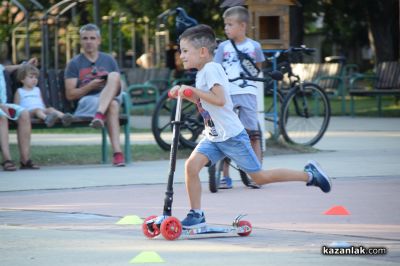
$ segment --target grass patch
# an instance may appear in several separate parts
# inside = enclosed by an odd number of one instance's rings
[[[355,97],[355,103],[354,107],[355,109],[355,116],[373,117],[377,117],[378,115],[377,101],[375,97]],[[400,117],[400,106],[399,101],[396,101],[396,98],[392,96],[382,96],[382,110],[381,117]],[[341,100],[338,98],[331,98],[330,101],[331,105],[332,115],[337,116],[343,115],[341,111]],[[346,114],[350,115],[350,99],[348,96],[346,99]]]
[[[375,97],[355,97],[355,116],[363,117],[377,117],[378,115],[377,101]],[[381,117],[400,117],[400,101],[392,96],[382,96],[382,110]],[[341,99],[337,97],[330,97],[331,110],[333,116],[342,116],[342,106]],[[265,97],[264,102],[265,108],[272,106],[272,97]],[[346,98],[346,115],[350,115],[350,98],[348,95]]]
[[[89,127],[75,128],[71,128],[67,127],[65,128],[51,128],[45,129],[47,128],[41,129],[33,129],[32,132],[36,134],[101,134],[101,131]],[[132,128],[131,126],[130,131],[132,133],[147,133],[151,132],[151,129],[141,128]],[[16,131],[17,130],[13,129],[9,132],[15,133]],[[122,132],[122,127],[121,129],[121,134]]]
[[[101,163],[101,145],[72,145],[70,146],[31,146],[31,159],[36,163],[40,165],[76,165],[97,164]],[[148,144],[150,145],[131,145],[132,161],[145,161],[168,160],[170,155],[170,151],[164,151],[156,145]],[[18,150],[16,143],[9,146],[15,163],[19,161]],[[180,149],[177,155],[178,159],[186,158],[190,155],[191,151],[190,149]],[[111,162],[111,151],[108,157],[109,162]],[[109,146],[109,151],[112,149]]]
[[[78,165],[101,164],[101,145],[72,145],[68,146],[31,146],[31,159],[36,163],[42,166],[69,165]],[[161,150],[157,144],[150,144],[146,145],[131,145],[132,162],[145,161],[170,160],[170,151]],[[312,147],[306,147],[299,145],[288,144],[281,140],[268,139],[266,143],[267,147],[265,156],[288,154],[309,153],[317,152],[318,150]],[[178,150],[177,159],[184,159],[188,158],[192,151],[191,149],[183,148]],[[11,144],[10,147],[12,158],[15,162],[19,162],[19,154],[17,144]],[[109,147],[108,161],[111,162],[111,147]]]

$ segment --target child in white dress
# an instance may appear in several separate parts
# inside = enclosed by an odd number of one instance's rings
[[[67,113],[66,114],[52,107],[46,107],[43,100],[40,89],[37,87],[38,81],[39,71],[34,65],[30,64],[25,64],[18,70],[17,77],[19,81],[24,85],[16,91],[14,98],[14,103],[19,105],[26,109],[30,112],[31,116],[42,119],[48,127],[52,127],[56,123],[59,118],[64,126],[69,126],[71,123],[73,118],[71,114]]]

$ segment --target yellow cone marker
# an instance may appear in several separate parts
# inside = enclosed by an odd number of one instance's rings
[[[134,264],[135,263],[161,263],[165,261],[155,252],[153,251],[144,251],[140,253],[137,256],[130,260],[129,264],[130,263]]]
[[[123,225],[139,225],[143,223],[143,220],[139,217],[135,215],[129,215],[120,219],[116,224]]]

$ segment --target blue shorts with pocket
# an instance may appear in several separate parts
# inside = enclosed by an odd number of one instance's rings
[[[261,170],[261,165],[255,153],[252,148],[247,132],[244,130],[236,136],[230,138],[224,141],[220,142],[213,142],[204,137],[195,148],[195,152],[199,152],[207,157],[212,165],[225,157],[228,157],[237,164],[238,167],[245,172],[249,173],[253,172],[257,172]]]

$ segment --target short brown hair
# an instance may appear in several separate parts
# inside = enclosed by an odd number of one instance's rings
[[[247,24],[249,23],[249,14],[248,10],[244,7],[240,6],[229,7],[223,14],[223,17],[224,19],[228,17],[236,17],[238,21],[243,22]]]
[[[213,53],[217,45],[216,43],[216,39],[215,34],[213,30],[210,26],[203,24],[201,24],[187,29],[180,35],[179,40],[185,39],[189,41],[193,46],[197,48],[206,47],[210,53]]]
[[[19,68],[17,73],[17,77],[18,81],[22,81],[24,78],[30,74],[32,74],[38,77],[40,72],[38,71],[40,70],[33,65],[31,64],[24,64],[20,67]]]

